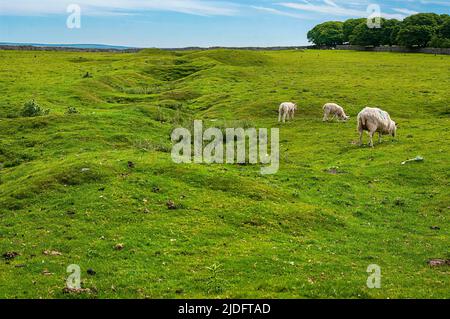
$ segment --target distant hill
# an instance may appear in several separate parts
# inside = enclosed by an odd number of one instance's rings
[[[34,50],[57,51],[90,51],[94,52],[101,51],[117,51],[136,52],[145,48],[143,48],[97,44],[51,44],[29,43],[0,42],[0,50]],[[158,49],[171,51],[174,50],[215,50],[220,49],[243,50],[259,51],[260,50],[295,50],[312,49],[316,47],[312,46],[289,46],[267,47],[230,47],[214,46],[212,47],[193,47],[171,48],[160,48]]]
[[[105,49],[122,50],[133,49],[132,47],[120,46],[109,45],[97,44],[52,44],[30,43],[16,43],[4,42],[0,42],[0,46],[24,46],[45,47],[61,47],[66,48],[87,49]]]

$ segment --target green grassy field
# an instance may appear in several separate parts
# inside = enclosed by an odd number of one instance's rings
[[[450,56],[330,51],[304,51],[260,52],[240,51],[168,52],[149,50],[134,54],[0,51],[0,253],[13,252],[20,254],[11,260],[0,259],[0,298],[414,298],[450,298],[449,266],[431,267],[426,262],[434,258],[449,259],[450,85]],[[258,165],[179,165],[172,163],[170,134],[176,126],[189,127],[193,119],[202,119],[210,126],[280,127],[281,170],[275,175],[260,175]],[[357,146],[356,115],[364,106],[378,106],[389,112],[400,125],[398,141],[387,137],[373,149]],[[337,101],[353,118],[347,123],[322,123],[322,104]],[[70,263],[81,266],[83,287],[92,291],[80,294],[63,293]],[[300,108],[295,121],[280,125],[277,121],[278,104],[292,99]],[[44,108],[51,110],[49,115],[29,118],[19,116],[24,103],[34,98]],[[382,269],[382,289],[367,289],[368,265],[377,263]],[[400,164],[419,155],[425,157],[423,163]],[[178,209],[169,211],[166,202],[173,201]],[[79,114],[66,114],[67,107],[75,107]],[[56,256],[44,255],[46,249],[62,253]],[[114,249],[120,242],[124,249]],[[96,274],[86,274],[90,267]],[[88,71],[93,77],[83,78]],[[127,167],[130,160],[136,167]]]

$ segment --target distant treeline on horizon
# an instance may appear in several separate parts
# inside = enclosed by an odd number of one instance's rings
[[[347,43],[353,45],[370,46],[391,45],[398,45],[408,47],[423,47],[450,48],[450,15],[446,14],[441,15],[433,13],[420,13],[408,17],[401,21],[394,19],[389,19],[381,18],[381,28],[369,28],[367,22],[367,18],[351,19],[344,22],[334,21],[325,22],[314,27],[307,35],[309,41],[318,46],[326,46],[330,47]]]

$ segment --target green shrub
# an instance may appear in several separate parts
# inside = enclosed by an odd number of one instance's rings
[[[450,38],[441,38],[437,36],[434,36],[430,42],[429,45],[430,47],[439,48],[450,48]]]
[[[307,36],[308,40],[316,45],[321,46],[327,46],[329,47],[339,45],[344,42],[344,38],[343,23],[338,21],[329,21],[315,26],[312,30],[308,32]]]
[[[402,21],[392,19],[381,19],[382,24],[381,28],[369,28],[365,19],[349,19],[343,23],[331,21],[320,24],[316,26],[307,34],[308,40],[318,46],[334,46],[343,42],[348,42],[353,45],[371,46],[388,45],[399,45],[409,47],[427,47],[427,46],[445,48],[450,46],[450,16],[446,14],[440,15],[433,13],[420,13],[409,16]]]
[[[35,117],[39,116],[48,115],[50,111],[49,109],[45,110],[41,108],[37,102],[33,99],[33,100],[26,102],[23,107],[21,113],[22,116],[27,117]]]

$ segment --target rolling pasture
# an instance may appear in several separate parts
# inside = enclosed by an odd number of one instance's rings
[[[117,53],[0,51],[0,256],[0,298],[403,298],[450,298],[450,266],[430,267],[426,262],[431,259],[449,259],[450,156],[450,56],[332,51],[239,51],[225,50],[173,52],[146,49],[139,53]],[[274,175],[260,175],[259,165],[179,164],[172,163],[170,134],[175,127],[191,127],[194,118],[214,127],[280,128],[280,171]],[[376,106],[388,111],[399,124],[398,140],[387,137],[373,148],[357,146],[356,115],[364,106]],[[352,118],[346,123],[322,123],[322,106],[329,101],[341,104]],[[79,294],[63,292],[69,264],[80,265],[82,286],[90,290]],[[294,121],[283,124],[277,122],[279,103],[286,101],[297,102],[299,110]],[[369,289],[366,285],[368,265],[378,264],[382,271],[382,289]],[[20,116],[24,103],[33,99],[50,114],[36,117]],[[421,155],[425,160],[401,166],[401,162]]]

